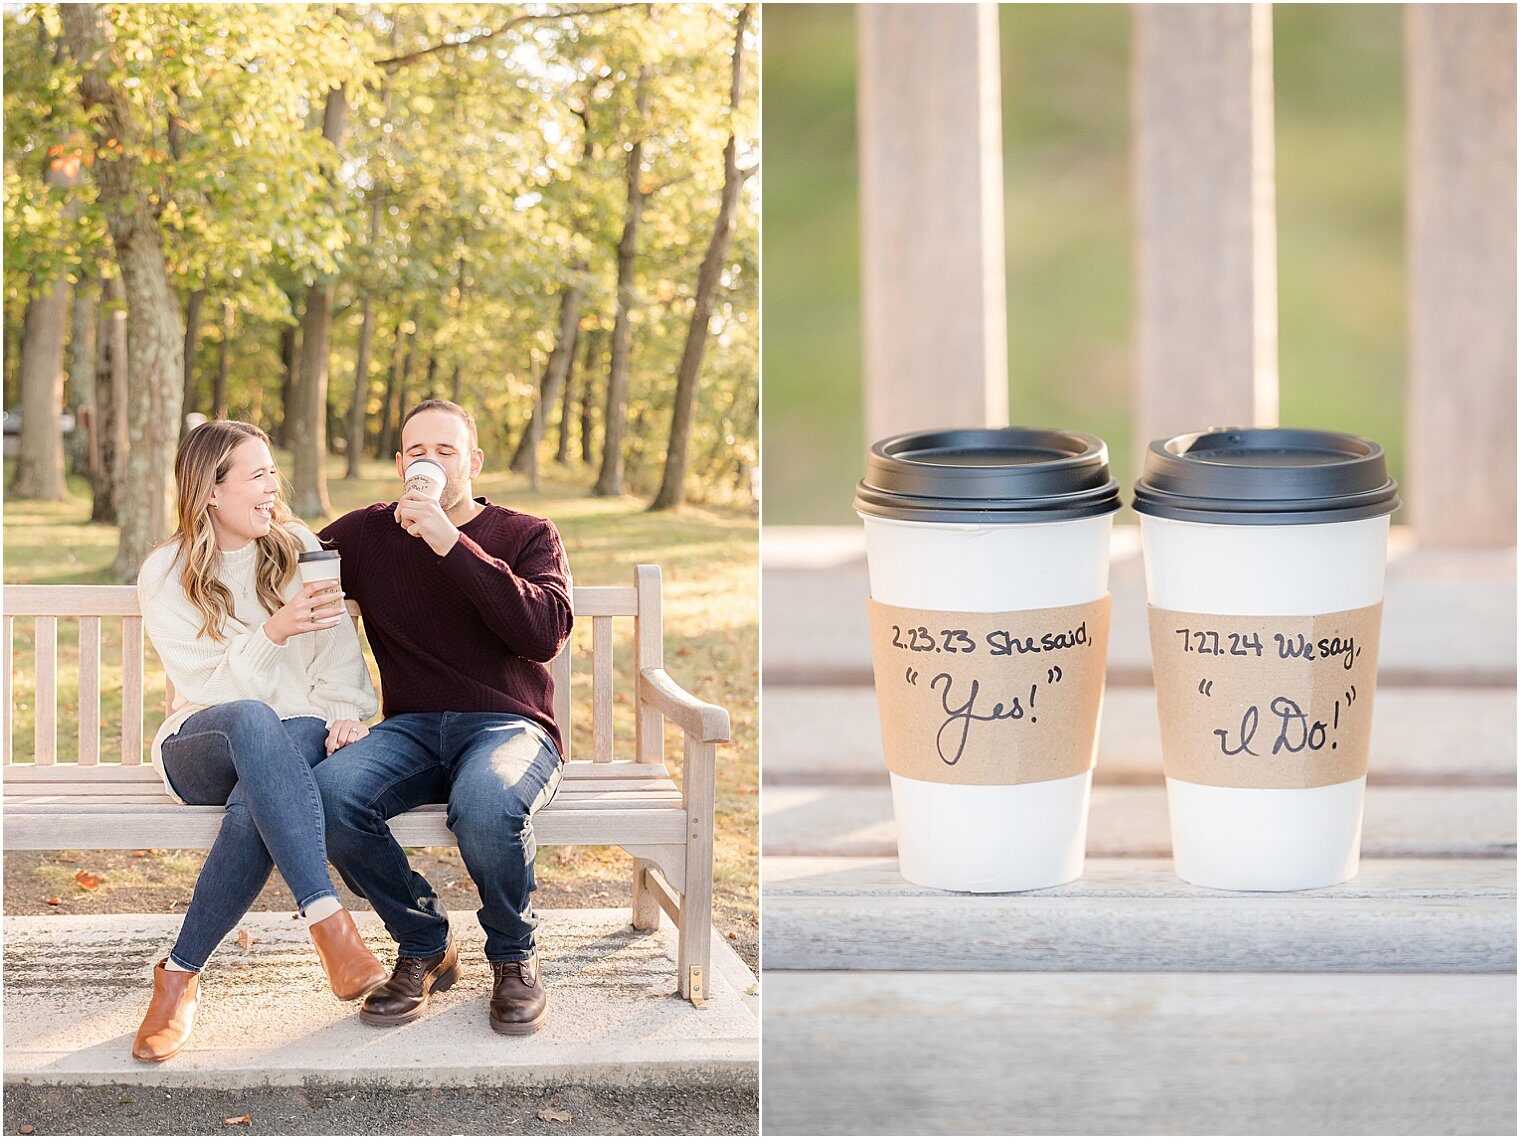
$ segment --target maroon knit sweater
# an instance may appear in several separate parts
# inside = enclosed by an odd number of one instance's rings
[[[547,520],[501,507],[476,497],[483,510],[462,526],[457,543],[440,558],[423,539],[411,536],[394,520],[395,502],[357,509],[330,523],[317,534],[325,546],[341,553],[341,587],[362,609],[364,626],[381,674],[383,715],[415,712],[498,712],[526,716],[543,725],[563,754],[563,741],[553,715],[554,687],[548,665],[566,641],[573,625],[571,573],[557,529]]]

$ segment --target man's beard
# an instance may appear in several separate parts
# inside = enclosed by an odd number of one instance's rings
[[[464,500],[463,484],[447,484],[440,499],[440,504],[446,513],[451,512]]]

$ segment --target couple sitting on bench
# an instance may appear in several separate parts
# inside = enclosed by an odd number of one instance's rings
[[[480,895],[486,954],[495,974],[488,1017],[497,1033],[526,1035],[544,1024],[546,999],[535,952],[533,813],[553,798],[564,762],[548,667],[572,630],[571,575],[554,525],[471,496],[484,459],[471,415],[455,403],[429,400],[411,410],[402,424],[398,474],[422,459],[436,464],[431,481],[411,481],[398,502],[354,510],[314,535],[288,512],[266,433],[248,423],[211,420],[188,433],[176,456],[178,530],[145,560],[137,583],[144,625],[174,687],[177,705],[154,739],[152,755],[177,802],[227,807],[171,955],[155,967],[153,997],[132,1049],[138,1059],[161,1062],[181,1050],[190,1036],[201,974],[213,952],[256,901],[273,867],[278,868],[307,924],[334,994],[345,1001],[364,997],[360,1019],[375,1025],[399,1025],[424,1016],[430,993],[452,986],[459,974],[457,945],[435,891],[410,865],[386,820],[421,804],[447,803],[447,822]],[[391,974],[367,948],[328,876],[330,859],[352,890],[369,900],[400,949]],[[381,674],[385,720],[367,729],[377,703],[345,597],[359,602]],[[299,560],[325,543],[340,559]],[[340,565],[340,580],[319,579],[326,565]]]

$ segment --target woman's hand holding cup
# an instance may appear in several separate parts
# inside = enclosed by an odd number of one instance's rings
[[[282,645],[293,635],[330,630],[341,621],[345,609],[343,592],[339,581],[327,580],[308,583],[265,622],[264,630],[274,643]]]

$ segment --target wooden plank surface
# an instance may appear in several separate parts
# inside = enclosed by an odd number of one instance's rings
[[[14,658],[14,619],[7,614],[0,622],[0,653],[3,657],[3,706],[0,710],[0,718],[4,724],[3,733],[0,733],[0,751],[3,755],[3,765],[9,767],[13,761],[14,717],[13,712],[14,690],[13,685],[15,669]]]
[[[593,649],[592,685],[593,745],[593,760],[610,760],[613,755],[613,646],[612,620],[608,617],[595,617],[592,622]]]
[[[1277,321],[1271,10],[1269,5],[1137,5],[1133,10],[1133,114],[1136,265],[1136,458],[1151,439],[1216,425],[1275,425],[1278,411]]]
[[[705,975],[710,967],[711,914],[713,890],[714,815],[716,793],[716,750],[714,745],[689,733],[684,736],[682,777],[687,823],[682,917],[678,942],[678,963],[683,997],[691,997],[689,969],[696,965]]]
[[[1514,975],[1023,973],[765,972],[763,1120],[768,1134],[878,1133],[897,1135],[952,1133],[1077,1134],[1515,1134],[1516,996]]]
[[[1080,881],[1022,894],[974,895],[937,891],[905,883],[892,860],[781,858],[764,861],[765,970],[917,970],[1202,971],[1512,972],[1516,966],[1514,863],[1494,860],[1369,860],[1353,882],[1321,890],[1273,895],[1236,893],[1193,887],[1177,879],[1168,860],[1092,860]],[[935,935],[932,951],[923,949],[923,935]]]
[[[1511,688],[1382,688],[1376,693],[1369,771],[1369,784],[1512,783],[1516,774],[1516,692]],[[763,773],[766,783],[887,783],[874,689],[867,686],[827,687],[766,686],[762,713]],[[1097,783],[1161,783],[1162,773],[1159,725],[1153,691],[1148,687],[1110,686],[1105,693],[1098,743]]]
[[[1391,551],[1379,655],[1381,685],[1514,685],[1516,660],[1516,563],[1514,550],[1423,551],[1412,548],[1412,535],[1400,529]],[[865,604],[869,594],[862,528],[766,528],[764,541],[762,599],[765,618],[763,665],[765,686],[811,683],[870,684],[871,678]],[[1115,528],[1110,585],[1114,597],[1108,659],[1110,684],[1147,684],[1152,677],[1144,581],[1136,526]]]
[[[100,710],[101,620],[97,617],[84,617],[79,620],[79,699],[78,712],[79,734],[79,762],[84,765],[92,765],[100,763]]]
[[[52,850],[74,848],[122,849],[135,848],[208,848],[215,838],[224,809],[217,807],[168,806],[124,808],[99,814],[53,813],[47,811],[6,813],[3,846],[8,850]],[[686,815],[680,808],[628,809],[558,809],[551,805],[534,816],[535,836],[539,845],[683,844],[686,834]],[[456,841],[446,827],[441,809],[410,811],[390,821],[394,835],[403,846],[454,846]]]
[[[555,721],[560,731],[564,755],[569,756],[572,751],[572,655],[571,642],[567,640],[559,653],[551,663],[550,667],[554,688],[553,706]]]
[[[1406,7],[1409,363],[1406,417],[1408,475],[1404,497],[1423,544],[1461,546],[1513,546],[1516,541],[1516,8],[1510,4],[1422,4]]]
[[[1516,841],[1516,795],[1513,785],[1498,787],[1372,787],[1367,792],[1362,850],[1364,858],[1513,858]],[[761,792],[764,853],[768,856],[830,856],[879,857],[895,855],[896,832],[889,789],[881,787],[767,786]],[[1089,857],[1163,858],[1170,855],[1170,835],[1165,788],[1158,786],[1099,786],[1093,788],[1087,851]]]
[[[15,784],[32,785],[51,782],[68,783],[82,782],[138,785],[159,783],[157,770],[146,764],[130,767],[111,765],[83,774],[74,766],[61,765],[45,768],[27,764],[17,764],[4,769],[4,783],[7,791]],[[585,760],[571,760],[564,764],[563,781],[611,779],[668,779],[668,769],[660,764],[649,764],[632,760],[618,760],[602,763]]]
[[[72,799],[82,806],[88,804],[109,804],[113,801],[139,797],[166,797],[162,783],[155,781],[133,784],[81,782],[63,783],[50,781],[32,784],[21,782],[6,784],[5,797],[8,807],[12,800],[36,801],[44,797],[59,805],[66,805]],[[556,799],[569,795],[597,792],[652,793],[680,795],[672,781],[655,779],[575,780],[568,779],[561,782]]]
[[[635,620],[635,679],[640,678],[645,670],[663,668],[662,582],[659,566],[639,564],[636,568],[636,587],[639,597],[638,615]],[[651,705],[635,702],[635,758],[656,764],[663,761],[664,751],[663,715]]]
[[[35,682],[34,705],[36,753],[37,762],[45,765],[54,763],[57,758],[57,656],[58,619],[53,617],[38,617],[35,622]]]
[[[1001,425],[1008,420],[1008,390],[998,26],[996,5],[944,4],[876,5],[858,8],[859,86],[858,104],[865,421],[868,441],[909,430],[949,425]]]
[[[143,624],[140,616],[124,616],[122,620],[122,762],[127,765],[136,765],[144,761],[144,641]]]

